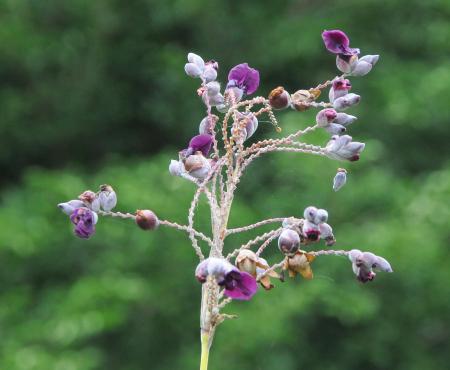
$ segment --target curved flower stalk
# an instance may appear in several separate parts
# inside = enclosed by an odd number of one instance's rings
[[[58,205],[61,210],[70,217],[76,236],[85,239],[92,237],[99,216],[110,216],[133,220],[141,230],[153,231],[161,227],[171,227],[187,233],[199,261],[194,275],[202,286],[200,319],[202,350],[200,369],[207,370],[210,349],[216,328],[225,320],[236,316],[224,313],[223,309],[234,300],[250,300],[258,291],[269,290],[279,287],[278,281],[299,277],[308,280],[313,278],[312,263],[323,255],[347,256],[358,281],[365,283],[375,280],[374,268],[388,273],[393,271],[388,261],[372,253],[353,249],[349,251],[328,249],[337,243],[332,227],[328,222],[329,214],[325,209],[309,206],[297,215],[262,220],[253,224],[236,228],[227,227],[235,193],[241,178],[250,164],[265,154],[273,152],[290,152],[315,155],[341,161],[358,161],[366,144],[354,140],[347,132],[358,117],[342,112],[361,102],[360,95],[350,91],[352,86],[348,76],[362,76],[368,73],[379,59],[376,54],[359,58],[360,49],[350,47],[350,39],[340,30],[323,31],[322,37],[327,50],[336,55],[338,68],[343,74],[311,88],[302,88],[292,93],[279,86],[273,89],[267,96],[250,97],[258,90],[260,78],[259,71],[247,63],[238,64],[229,71],[224,90],[218,80],[219,64],[214,61],[205,62],[203,58],[193,53],[188,54],[185,69],[187,75],[200,81],[197,92],[205,109],[205,116],[192,124],[193,133],[198,130],[198,134],[189,139],[186,148],[180,148],[177,158],[171,160],[168,168],[175,181],[189,180],[195,188],[193,199],[187,213],[187,224],[181,224],[160,218],[152,210],[137,210],[134,214],[113,211],[117,203],[117,194],[110,185],[102,185],[98,192],[84,191],[78,198]],[[283,137],[269,138],[254,142],[253,138],[262,122],[270,122],[278,133],[282,132],[274,111],[286,109],[301,112],[317,108],[315,122]],[[197,207],[203,196],[207,199],[211,215],[211,230],[208,234],[194,228]],[[239,246],[229,246],[226,240],[229,235],[246,232],[271,223],[276,227]],[[312,145],[304,141],[307,134],[321,128],[330,135],[329,141],[322,146]],[[346,182],[347,169],[339,168],[333,180],[333,191],[339,191]],[[275,263],[270,263],[262,257],[266,250],[277,246],[282,259]],[[328,96],[328,101],[319,99],[324,95]],[[264,288],[258,290],[258,283]],[[322,94],[328,88],[328,94]]]

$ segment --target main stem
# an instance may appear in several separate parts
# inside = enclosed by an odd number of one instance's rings
[[[210,336],[209,332],[202,332],[201,335],[201,355],[200,366],[200,370],[207,370],[208,368],[208,364],[210,345]]]

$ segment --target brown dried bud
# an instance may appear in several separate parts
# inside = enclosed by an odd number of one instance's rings
[[[136,223],[141,229],[146,230],[153,230],[157,229],[159,225],[159,221],[157,217],[152,211],[148,210],[137,210],[136,213],[136,217],[135,219]]]
[[[298,90],[298,91],[291,95],[292,104],[294,108],[298,111],[304,111],[310,108],[310,104],[313,100],[314,102],[315,97],[310,91],[306,90]]]
[[[288,92],[282,87],[281,86],[272,90],[269,95],[269,102],[271,106],[275,109],[284,109],[290,106],[290,96]]]

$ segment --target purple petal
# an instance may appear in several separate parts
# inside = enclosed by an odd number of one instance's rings
[[[228,78],[229,81],[234,81],[235,85],[240,88],[244,90],[246,94],[250,95],[256,91],[259,85],[260,80],[259,73],[256,69],[249,67],[247,63],[242,63],[232,68],[229,73]]]
[[[349,47],[350,42],[348,37],[343,31],[339,30],[331,30],[327,31],[325,30],[322,34],[323,40],[328,51],[335,54],[346,55],[352,55],[359,54],[359,49]]]
[[[238,300],[250,300],[257,291],[258,287],[256,280],[253,276],[246,272],[240,272],[240,278],[234,280],[235,283],[227,285],[224,294],[228,297]],[[229,286],[232,289],[228,289]]]
[[[85,224],[84,222],[80,221],[76,226],[74,230],[75,235],[81,238],[86,239],[90,238],[95,232],[95,228],[93,224]]]
[[[201,151],[204,156],[207,157],[211,148],[213,139],[211,135],[207,134],[202,134],[200,135],[194,136],[189,143],[189,145],[188,149],[190,149],[194,153],[197,151]]]

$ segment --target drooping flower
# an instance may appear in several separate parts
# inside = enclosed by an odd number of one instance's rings
[[[342,78],[338,78],[334,80],[329,92],[329,98],[330,102],[332,102],[336,99],[345,95],[349,92],[351,88],[351,84],[349,80],[347,79]]]
[[[237,65],[230,70],[228,77],[228,83],[227,88],[236,87],[242,90],[245,94],[249,95],[254,93],[257,89],[259,85],[260,79],[259,73],[256,69],[252,68],[246,63],[241,64]]]
[[[346,173],[347,175],[347,171],[346,170],[342,168],[338,168],[337,172],[333,180],[333,190],[336,192],[342,188],[345,184],[347,180]]]
[[[367,55],[359,59],[355,66],[352,68],[351,73],[352,76],[364,76],[370,72],[373,67],[377,62],[379,58],[379,55]]]
[[[349,93],[334,100],[333,103],[333,107],[337,110],[345,110],[350,107],[354,105],[356,105],[360,102],[361,98],[359,95],[353,93]]]
[[[337,116],[337,113],[335,109],[330,108],[326,108],[319,111],[316,116],[316,122],[319,127],[328,127],[334,120]]]
[[[352,267],[353,271],[357,277],[358,281],[365,283],[374,279],[376,275],[373,269],[377,269],[386,272],[393,272],[393,271],[388,261],[382,257],[377,256],[370,252],[362,252],[358,249],[354,249],[349,252],[349,259],[352,263]]]
[[[218,285],[224,287],[224,295],[233,299],[240,300],[249,300],[256,293],[258,286],[254,277],[248,273],[240,270],[224,259],[213,257],[209,257],[200,263],[196,268],[195,275],[198,281],[202,283],[206,283],[208,275],[214,277]]]
[[[352,142],[352,137],[348,135],[338,136],[334,134],[326,146],[326,155],[330,158],[340,160],[344,160],[355,161],[359,160],[360,154],[363,150],[365,146],[365,143],[356,142]]]
[[[79,238],[87,239],[95,233],[95,224],[97,221],[97,214],[88,208],[85,207],[75,208],[70,217],[71,222],[75,225],[74,232]]]
[[[344,55],[350,56],[359,54],[360,50],[357,48],[349,48],[350,41],[347,35],[343,31],[339,30],[325,30],[322,34],[323,41],[328,51],[335,54]]]
[[[298,250],[295,255],[290,257],[286,257],[285,264],[284,262],[283,270],[287,270],[290,278],[295,278],[298,273],[300,273],[302,277],[309,280],[313,278],[313,272],[311,268],[310,264],[315,258],[315,256],[300,250]]]

